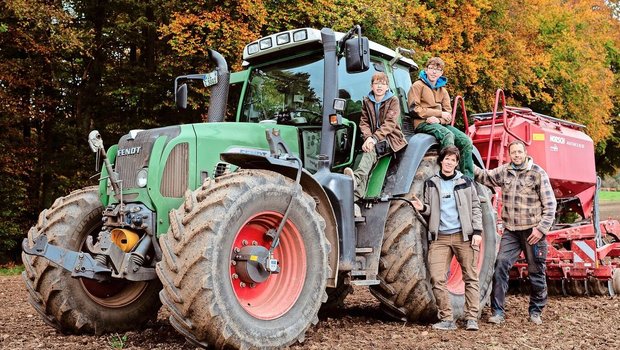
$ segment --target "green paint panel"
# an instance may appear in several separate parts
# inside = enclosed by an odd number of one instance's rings
[[[365,198],[370,198],[379,197],[382,189],[387,172],[392,157],[388,156],[385,156],[378,161],[370,176],[369,180],[366,194]]]

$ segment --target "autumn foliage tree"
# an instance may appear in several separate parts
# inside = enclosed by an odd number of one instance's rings
[[[174,108],[171,88],[174,76],[209,71],[206,48],[214,48],[223,54],[234,70],[240,69],[243,46],[262,36],[283,30],[301,27],[329,27],[343,32],[358,23],[370,39],[386,46],[416,49],[415,60],[422,65],[431,55],[444,57],[451,94],[464,96],[469,113],[491,110],[495,89],[503,88],[511,105],[525,106],[542,113],[584,124],[596,144],[599,170],[610,172],[620,164],[620,12],[617,0],[515,0],[511,1],[465,0],[432,1],[402,0],[369,1],[365,0],[182,0],[43,1],[6,0],[0,3],[0,102],[0,199],[5,205],[0,213],[0,264],[6,251],[16,256],[20,239],[42,209],[48,207],[56,197],[92,183],[94,161],[86,143],[88,131],[98,128],[108,146],[130,129],[201,121],[206,113],[207,99],[196,99],[190,109],[182,113]]]

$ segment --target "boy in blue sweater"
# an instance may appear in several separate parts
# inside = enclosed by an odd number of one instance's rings
[[[440,172],[425,181],[424,203],[414,196],[412,201],[414,206],[420,213],[428,218],[428,233],[431,243],[428,255],[428,262],[433,290],[437,305],[439,322],[433,325],[433,329],[444,330],[455,330],[456,326],[453,315],[446,285],[448,269],[454,255],[461,266],[465,288],[465,314],[467,330],[478,330],[479,292],[478,273],[476,267],[481,240],[482,222],[481,206],[473,180],[456,170],[460,156],[458,148],[454,146],[448,146],[440,151],[438,162],[440,166]]]

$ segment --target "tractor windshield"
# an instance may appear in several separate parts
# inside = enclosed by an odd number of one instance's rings
[[[240,121],[249,122],[258,122],[266,120],[273,120],[279,123],[320,125],[322,118],[323,96],[323,58],[319,56],[312,56],[253,69],[250,76],[248,89],[245,95],[241,110]],[[370,89],[370,80],[375,71],[376,64],[371,64],[371,68],[366,72],[354,74],[347,74],[343,58],[339,67],[339,97],[347,99],[347,106],[344,117],[361,113],[361,101]]]
[[[297,123],[315,123],[320,124],[322,108],[323,72],[322,65],[322,59],[306,59],[301,62],[297,60],[274,66],[264,67],[254,69],[251,74],[249,88],[244,100],[241,117],[243,121],[258,122],[265,120],[275,120],[279,122],[291,121]]]

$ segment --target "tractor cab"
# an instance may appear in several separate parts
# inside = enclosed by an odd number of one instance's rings
[[[358,125],[361,114],[362,99],[369,93],[371,76],[377,72],[386,72],[390,78],[391,89],[401,100],[402,119],[408,118],[406,94],[411,84],[410,72],[419,69],[414,61],[401,55],[399,50],[395,51],[359,36],[356,27],[348,33],[334,33],[339,53],[335,59],[325,56],[320,29],[302,28],[274,34],[257,40],[245,46],[243,58],[245,70],[232,74],[229,94],[228,113],[235,114],[236,122],[261,124],[271,127],[294,126],[298,129],[300,157],[306,170],[314,174],[318,169],[321,138],[325,136],[333,140],[333,151],[328,154],[332,171],[341,172],[344,167],[352,166],[361,147]],[[335,123],[328,121],[332,114],[338,114],[341,119]],[[367,50],[364,55],[354,55],[349,52],[361,49]],[[334,100],[341,100],[343,107],[338,110],[334,108]],[[327,134],[323,136],[325,119],[328,123]]]

